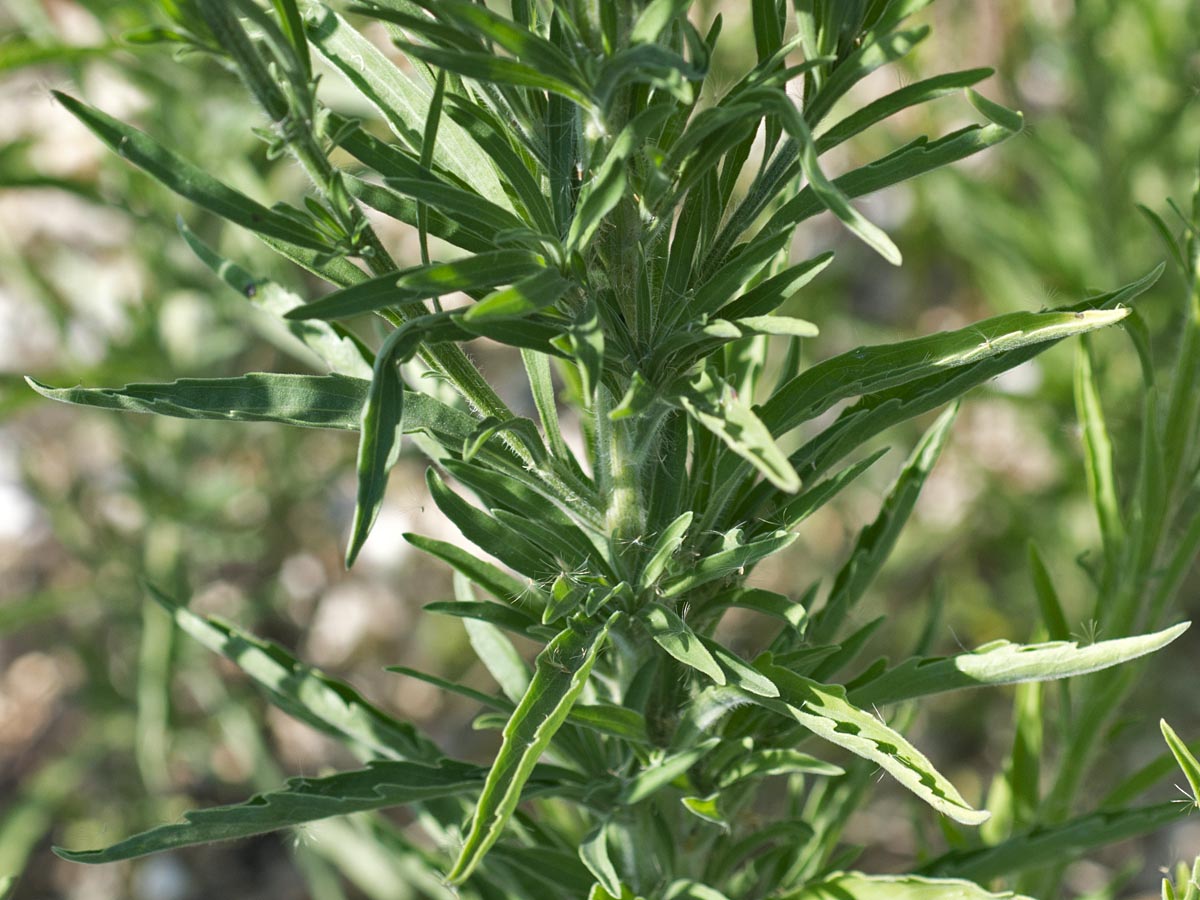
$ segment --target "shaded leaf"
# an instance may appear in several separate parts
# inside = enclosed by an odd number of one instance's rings
[[[256,795],[241,804],[188,812],[184,823],[160,826],[99,850],[74,851],[54,847],[56,854],[72,862],[105,863],[200,843],[241,838],[285,828],[328,817],[457,795],[479,788],[483,782],[484,770],[476,766],[446,761],[434,766],[406,762],[384,761],[369,764],[366,769],[319,778],[291,778],[281,790]]]

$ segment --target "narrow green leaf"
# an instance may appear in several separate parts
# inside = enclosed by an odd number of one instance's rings
[[[887,559],[909,517],[924,484],[947,441],[957,413],[957,406],[951,406],[941,415],[923,436],[892,485],[875,520],[861,531],[849,558],[837,576],[826,603],[814,617],[808,636],[811,641],[818,644],[832,641],[850,611],[862,596]]]
[[[548,91],[562,96],[585,108],[591,107],[590,100],[582,86],[547,73],[514,59],[460,49],[449,50],[397,40],[396,45],[405,53],[432,65],[471,79],[485,83],[508,84],[537,91]]]
[[[946,658],[913,658],[880,674],[877,678],[850,691],[850,700],[860,706],[893,703],[928,694],[979,686],[1055,680],[1095,672],[1157,651],[1177,639],[1190,625],[1185,622],[1159,632],[1098,642],[1082,646],[1075,642],[1055,641],[1035,644],[1021,645],[1002,640],[984,645],[973,651]]]
[[[759,703],[791,717],[818,736],[880,766],[920,799],[939,812],[962,824],[977,825],[988,819],[989,813],[972,808],[961,796],[950,782],[933,767],[932,763],[901,735],[878,719],[847,701],[845,689],[839,685],[823,685],[776,665],[764,663],[760,668],[780,690],[781,700],[758,699]]]
[[[212,379],[184,379],[164,384],[130,384],[120,388],[52,388],[27,377],[26,382],[42,396],[63,402],[96,407],[193,419],[222,419],[238,421],[269,421],[307,427],[357,430],[369,384],[367,380],[339,375],[290,375],[271,373],[252,373],[240,377]]]
[[[635,615],[651,637],[661,648],[678,661],[704,674],[718,685],[725,684],[725,672],[701,640],[678,614],[662,604],[651,602],[640,608]]]
[[[516,58],[541,72],[586,91],[587,82],[572,60],[554,44],[532,30],[494,13],[486,7],[460,0],[438,0],[436,7],[438,16],[452,19],[506,50]]]
[[[641,713],[627,707],[607,703],[593,704],[576,703],[568,718],[569,722],[637,744],[646,744],[650,743],[645,720]]]
[[[148,135],[109,116],[57,90],[54,95],[70,112],[119,155],[145,171],[170,190],[225,219],[255,232],[306,248],[328,253],[332,248],[319,232],[282,213],[269,209],[215,179],[206,172],[164,147]]]
[[[767,315],[783,304],[827,267],[834,257],[833,252],[826,252],[816,257],[789,266],[779,273],[764,280],[748,291],[720,308],[721,316],[732,319]]]
[[[335,12],[322,4],[314,6],[315,17],[310,19],[308,37],[323,56],[351,82],[360,94],[376,108],[402,141],[415,153],[421,152],[423,131],[429,115],[433,92],[431,85],[407,76],[370,41]],[[433,158],[437,164],[458,176],[486,200],[505,208],[510,207],[490,159],[462,128],[454,122],[441,122]]]
[[[516,282],[509,287],[496,291],[465,310],[463,320],[467,322],[478,322],[492,319],[519,318],[553,305],[572,287],[572,283],[555,269],[545,268]]]
[[[673,521],[658,535],[652,548],[651,554],[642,570],[641,580],[643,584],[652,584],[662,575],[674,554],[681,545],[694,516],[693,512],[689,510],[682,514]]]
[[[514,703],[518,703],[529,688],[530,678],[528,666],[510,641],[499,629],[487,622],[476,619],[464,619],[463,623],[473,650],[500,687],[503,694]],[[459,590],[458,595],[466,600],[470,595]]]
[[[816,337],[820,331],[815,324],[798,318],[776,315],[746,316],[731,321],[744,336],[759,334],[806,338]],[[717,322],[727,321],[720,318]]]
[[[1200,762],[1165,720],[1160,720],[1160,729],[1167,744],[1189,784],[1191,791],[1192,806],[1200,809]]]
[[[754,695],[771,698],[779,696],[779,690],[767,677],[716,641],[702,636],[700,640],[718,662],[727,675],[729,684]]]
[[[507,231],[520,231],[525,227],[523,222],[513,213],[501,206],[472,192],[431,177],[390,178],[383,180],[386,186],[416,201],[428,204],[431,208],[476,235],[485,236],[493,246],[495,233]]]
[[[869,194],[900,182],[908,180],[973,155],[1012,137],[1014,132],[997,125],[970,126],[932,142],[922,138],[872,163],[834,179],[833,184],[846,197],[850,199]],[[810,184],[778,209],[763,228],[764,234],[780,230],[790,233],[797,225],[822,211],[825,207]],[[726,238],[731,246],[732,239]]]
[[[609,856],[606,835],[607,820],[602,820],[581,840],[579,847],[579,857],[603,889],[613,896],[621,896],[621,882]]]
[[[437,602],[425,604],[423,608],[427,612],[467,619],[475,619],[529,638],[538,623],[538,619],[516,608],[489,601],[475,602],[456,602]]]
[[[623,804],[631,806],[642,802],[682,777],[701,759],[714,749],[721,741],[717,738],[707,738],[679,752],[663,755],[647,765],[625,783],[619,799]]]
[[[784,385],[762,407],[760,416],[773,435],[780,435],[815,417],[847,397],[883,390],[950,368],[966,366],[1015,349],[1056,340],[1115,324],[1130,314],[1127,308],[1078,311],[1020,312],[1000,315],[961,329],[885,345],[861,347],[814,365]]]
[[[942,74],[902,87],[854,111],[815,139],[817,152],[821,154],[839,145],[872,125],[884,120],[901,111],[971,86],[991,76],[994,71],[987,67]]]
[[[1164,244],[1181,273],[1187,274],[1187,266],[1179,243],[1167,225],[1157,213],[1142,204],[1137,204],[1137,208],[1145,216]]]
[[[775,532],[760,539],[726,548],[697,560],[689,571],[665,583],[662,595],[669,598],[677,597],[701,585],[742,571],[749,568],[762,559],[777,552],[790,545],[797,537],[795,533]]]
[[[324,818],[456,795],[479,788],[485,771],[477,766],[445,761],[436,766],[394,761],[382,761],[370,763],[366,769],[319,778],[292,778],[281,790],[255,795],[241,804],[188,812],[184,823],[160,826],[99,850],[76,851],[54,848],[58,855],[72,862],[106,863],[201,843],[242,838],[299,825]]]
[[[521,536],[512,533],[493,517],[463,500],[451,491],[432,467],[427,473],[427,484],[435,502],[445,515],[450,518],[468,540],[529,578],[539,579],[558,574],[557,567],[550,557]]]
[[[695,881],[684,879],[673,881],[664,895],[664,900],[732,900],[727,895],[710,886]]]
[[[399,457],[403,427],[404,388],[393,353],[396,342],[410,327],[406,324],[394,331],[377,356],[373,376],[361,414],[360,435],[356,462],[357,488],[355,512],[345,559],[346,569],[351,567],[365,542],[383,504],[389,472]]]
[[[711,376],[702,375],[700,380],[679,397],[679,403],[691,417],[719,438],[731,450],[752,465],[779,490],[794,493],[800,489],[800,479],[783,452],[774,441],[771,432],[749,405],[738,397],[730,386],[722,382],[712,386]]]
[[[1160,830],[1183,819],[1186,812],[1175,803],[1167,802],[1158,805],[1117,811],[1087,814],[1056,825],[1044,825],[994,846],[972,850],[952,851],[921,867],[920,874],[966,878],[978,882],[985,882],[993,878],[1010,877],[1020,872],[1052,864],[1061,865],[1090,850]]]
[[[781,775],[806,774],[835,777],[845,774],[845,770],[841,767],[805,753],[788,748],[769,748],[750,751],[740,757],[730,766],[721,771],[717,784],[723,789],[743,781]]]
[[[784,94],[780,103],[786,104],[789,114],[784,117],[784,125],[800,146],[800,165],[816,197],[853,233],[890,263],[898,266],[903,262],[900,251],[886,234],[857,211],[834,182],[827,178],[820,167],[815,142],[802,115],[796,109]]]
[[[521,355],[527,374],[533,399],[538,412],[547,441],[554,456],[571,464],[575,462],[574,454],[567,446],[563,436],[558,413],[556,396],[548,356],[523,348]]]
[[[629,39],[632,44],[650,44],[655,42],[662,31],[678,16],[685,13],[691,5],[690,0],[651,0],[639,13],[634,23]]]
[[[797,631],[802,630],[808,618],[807,610],[803,603],[795,601],[785,595],[759,588],[738,588],[719,596],[704,608],[715,610],[733,607],[752,610],[775,618]]]
[[[491,111],[466,98],[451,94],[447,99],[447,113],[465,129],[490,158],[516,199],[523,207],[530,225],[540,233],[557,236],[558,231],[548,197],[542,189],[538,179],[509,140],[509,131]]]
[[[255,305],[276,316],[284,316],[292,310],[304,305],[304,299],[271,280],[256,277],[236,263],[221,256],[201,241],[179,218],[176,223],[180,234],[199,258],[228,285]],[[370,378],[373,356],[368,349],[352,336],[323,323],[289,324],[289,331],[322,360],[336,373],[361,378]]]
[[[883,448],[855,464],[805,490],[779,509],[777,513],[771,517],[772,527],[777,526],[789,531],[794,529],[814,512],[822,507],[887,453],[889,448]]]
[[[1071,634],[1060,601],[1049,572],[1035,544],[1031,541],[1028,546],[1028,555],[1033,583],[1041,617],[1050,638],[1055,641],[1066,641]]]
[[[599,628],[583,628],[574,620],[538,655],[534,677],[503,732],[503,742],[487,778],[461,852],[447,878],[451,884],[460,884],[468,878],[483,857],[500,836],[517,807],[522,789],[538,759],[548,746],[581,693],[610,628],[618,617],[618,612]]]
[[[779,900],[1033,900],[1028,897],[1010,892],[993,893],[970,881],[954,879],[935,879],[912,875],[868,875],[860,873],[834,873],[794,891],[779,895]]]
[[[1099,525],[1106,556],[1111,564],[1115,564],[1125,543],[1125,529],[1118,500],[1113,463],[1113,450],[1098,390],[1093,373],[1093,357],[1087,337],[1083,336],[1078,350],[1074,384],[1075,406],[1082,428],[1089,492]]]
[[[298,661],[279,645],[262,640],[228,623],[198,616],[154,587],[147,585],[150,596],[165,608],[179,627],[202,645],[232,661],[266,692],[272,703],[290,715],[326,734],[353,741],[381,756],[397,759],[408,759],[427,763],[435,761],[442,755],[432,743],[409,724],[396,720],[368,702],[348,685]]]
[[[526,250],[504,249],[484,253],[448,262],[416,267],[401,272],[395,286],[401,291],[424,299],[459,291],[467,292],[513,282],[544,268],[545,262],[541,256]]]

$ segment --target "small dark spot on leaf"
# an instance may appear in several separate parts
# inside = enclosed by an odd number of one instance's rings
[[[245,285],[243,289],[244,295],[248,298],[252,298],[256,296],[257,292],[257,283],[251,282]]]

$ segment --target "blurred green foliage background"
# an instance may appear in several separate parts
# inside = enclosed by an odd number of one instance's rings
[[[303,177],[250,132],[260,119],[233,76],[206,59],[128,40],[130,34],[165,22],[152,0],[13,0],[0,8],[0,534],[0,875],[23,872],[15,898],[420,897],[388,858],[368,857],[351,821],[287,841],[273,837],[94,869],[52,857],[50,843],[90,845],[278,781],[280,772],[312,774],[342,760],[332,743],[265,707],[233,671],[173,635],[165,615],[144,600],[140,578],[191,590],[194,604],[278,641],[425,727],[457,755],[483,755],[495,736],[471,730],[472,708],[381,670],[397,662],[487,684],[485,672],[464,672],[460,625],[419,612],[449,594],[449,576],[400,540],[406,530],[454,539],[425,497],[419,459],[403,459],[381,520],[352,576],[341,570],[341,547],[353,504],[353,435],[108,414],[48,404],[23,385],[24,373],[54,384],[109,385],[261,370],[307,371],[308,360],[288,357],[272,319],[216,279],[188,250],[173,227],[176,215],[226,255],[311,297],[317,287],[244,234],[222,228],[107,152],[48,97],[60,87],[142,127],[259,200],[297,196]],[[895,271],[825,220],[797,236],[797,256],[835,245],[839,258],[789,312],[819,323],[823,334],[806,349],[817,359],[866,343],[953,328],[995,312],[1046,307],[1133,280],[1165,255],[1138,202],[1171,217],[1164,200],[1187,195],[1200,149],[1200,6],[1191,0],[1035,0],[1002,4],[941,0],[922,15],[935,32],[900,69],[883,69],[862,86],[883,94],[903,78],[986,64],[998,70],[984,92],[1026,112],[1028,131],[980,159],[864,200],[867,214],[890,231],[906,258]],[[1097,549],[1071,398],[1072,348],[1060,347],[971,396],[900,545],[862,616],[892,615],[876,649],[912,639],[941,602],[936,651],[1002,637],[1029,641],[1036,616],[1025,544],[1039,544],[1071,614],[1089,600],[1088,555]],[[994,691],[930,703],[916,726],[923,746],[969,797],[981,798],[1010,741],[1011,693]],[[917,431],[890,434],[892,469],[883,463],[806,525],[794,552],[756,577],[793,596],[814,578],[835,571]],[[1200,849],[1200,825],[1072,867],[1068,884],[1075,896],[1152,896],[1156,869]],[[1165,712],[1185,738],[1200,732],[1193,673],[1200,637],[1190,633],[1156,659],[1125,725],[1146,726]],[[1097,340],[1109,422],[1118,437],[1118,473],[1132,478],[1141,405],[1137,354],[1116,330]],[[959,99],[920,107],[841,151],[847,169],[923,133],[945,133],[967,114]],[[899,795],[889,817],[854,823],[849,837],[883,847],[871,862],[881,869],[921,852]],[[709,0],[697,12],[727,17],[723,51],[714,63],[733,79],[753,53],[745,4]],[[1114,782],[1161,750],[1153,727],[1129,727],[1106,748]],[[1169,343],[1180,283],[1171,269],[1141,307],[1156,342]],[[479,361],[503,393],[514,358],[484,350]],[[416,261],[416,236],[382,224],[400,259]],[[1180,618],[1200,613],[1194,571]],[[1076,616],[1077,637],[1105,637]]]

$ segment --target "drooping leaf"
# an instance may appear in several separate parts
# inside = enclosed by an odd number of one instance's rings
[[[273,315],[285,317],[290,311],[304,305],[304,299],[271,280],[256,277],[233,261],[225,258],[204,243],[179,219],[177,225],[181,235],[198,257],[229,286],[256,305]],[[358,378],[370,378],[373,356],[362,343],[350,335],[324,323],[312,322],[301,324],[289,322],[289,331],[331,368],[333,372]]]
[[[433,744],[410,725],[395,719],[368,702],[352,688],[298,661],[280,646],[260,639],[228,623],[198,616],[152,586],[147,586],[152,597],[165,608],[180,628],[208,649],[231,660],[266,692],[272,703],[289,714],[322,732],[353,741],[381,756],[431,763],[443,756]]]
[[[911,659],[882,673],[875,679],[850,691],[850,700],[859,706],[892,703],[928,694],[977,686],[1051,680],[1085,674],[1123,663],[1158,650],[1172,642],[1187,630],[1189,623],[1180,624],[1156,633],[1108,640],[1081,646],[1075,642],[1055,641],[1037,644],[1021,645],[1002,640],[987,644],[971,652],[945,658]]]
[[[53,95],[77,118],[119,155],[145,171],[172,191],[223,218],[248,229],[298,246],[325,252],[333,249],[319,232],[295,219],[262,205],[219,181],[204,171],[163,146],[150,136],[60,92]]]
[[[601,628],[587,627],[574,620],[539,654],[534,677],[503,732],[503,742],[489,773],[462,849],[446,880],[458,885],[467,879],[487,852],[499,838],[517,806],[522,788],[541,754],[548,746],[582,692],[610,628],[619,616],[615,613]]]
[[[844,688],[839,685],[826,685],[807,679],[777,665],[765,663],[759,667],[780,690],[780,700],[758,699],[759,703],[791,717],[818,736],[880,766],[917,797],[939,812],[963,824],[977,825],[988,819],[989,813],[972,808],[945,777],[933,767],[932,763],[901,735],[878,719],[848,702]]]

